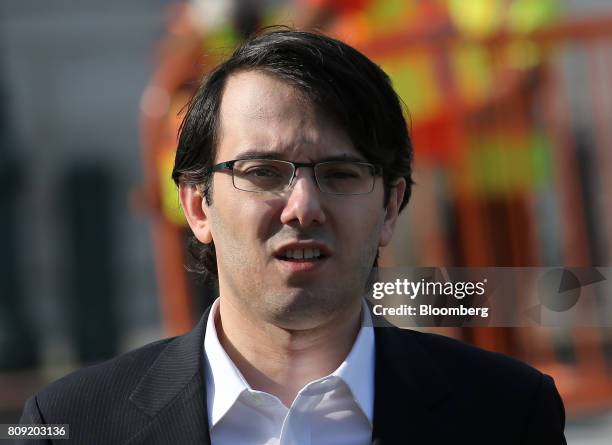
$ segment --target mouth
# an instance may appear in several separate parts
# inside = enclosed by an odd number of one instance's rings
[[[317,261],[325,258],[326,256],[321,253],[320,249],[314,248],[307,248],[303,249],[291,249],[284,252],[283,254],[277,255],[277,258],[286,261],[294,261],[298,262],[309,261]]]
[[[307,242],[309,243],[299,242],[301,243],[294,243],[283,246],[275,252],[275,258],[285,264],[299,264],[315,266],[331,256],[331,252],[324,244]]]

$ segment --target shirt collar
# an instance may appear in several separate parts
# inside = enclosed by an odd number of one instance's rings
[[[204,344],[206,372],[206,379],[207,401],[210,428],[214,427],[219,420],[227,413],[243,391],[249,390],[250,386],[225,351],[219,341],[215,323],[219,305],[219,298],[212,305],[207,322]],[[363,299],[362,304],[361,327],[356,339],[347,357],[331,375],[340,378],[349,388],[357,403],[372,425],[373,417],[375,352],[374,332],[371,315],[367,305]],[[215,391],[215,388],[223,388],[223,391]]]
[[[216,299],[211,308],[208,318],[204,342],[205,359],[206,367],[206,380],[207,402],[209,417],[209,426],[212,428],[229,410],[243,391],[248,390],[250,387],[238,369],[234,364],[225,351],[219,341],[215,323],[215,319],[218,313],[219,299]],[[215,389],[223,389],[215,392]]]
[[[374,387],[375,347],[373,326],[370,311],[364,299],[362,305],[362,309],[361,328],[351,350],[346,358],[336,370],[331,375],[341,378],[347,385],[351,391],[355,400],[372,425],[373,415]]]

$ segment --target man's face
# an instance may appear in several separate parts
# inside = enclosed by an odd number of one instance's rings
[[[391,193],[391,205],[383,209],[383,178],[376,177],[373,192],[361,195],[332,195],[318,191],[311,168],[299,168],[291,188],[281,193],[257,193],[238,190],[233,185],[230,171],[214,173],[210,207],[201,199],[201,218],[188,217],[195,234],[202,242],[214,241],[217,258],[221,302],[230,304],[248,316],[288,329],[306,329],[335,321],[346,311],[358,308],[378,247],[387,244],[390,240],[404,188],[403,179]],[[233,74],[227,81],[221,104],[219,142],[215,163],[239,159],[257,152],[278,159],[296,162],[321,162],[332,157],[368,161],[353,146],[347,134],[326,115],[318,110],[293,87],[269,75],[255,71]],[[289,260],[285,258],[288,250],[309,252],[318,250],[324,255],[319,259]]]

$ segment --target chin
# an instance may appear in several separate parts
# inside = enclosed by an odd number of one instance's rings
[[[316,327],[329,321],[336,315],[346,311],[350,304],[346,299],[338,298],[338,292],[327,292],[323,289],[313,290],[291,288],[281,295],[278,295],[269,302],[269,314],[275,325],[290,329],[307,329]]]

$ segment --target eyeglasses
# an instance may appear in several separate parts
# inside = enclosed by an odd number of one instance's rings
[[[212,172],[227,171],[232,171],[233,186],[237,189],[249,192],[283,192],[292,186],[298,167],[313,168],[315,181],[320,191],[325,193],[343,195],[356,195],[370,193],[374,188],[376,176],[380,176],[382,172],[381,166],[364,162],[344,161],[329,161],[317,163],[296,163],[282,160],[266,159],[244,159],[224,162],[212,166]]]

